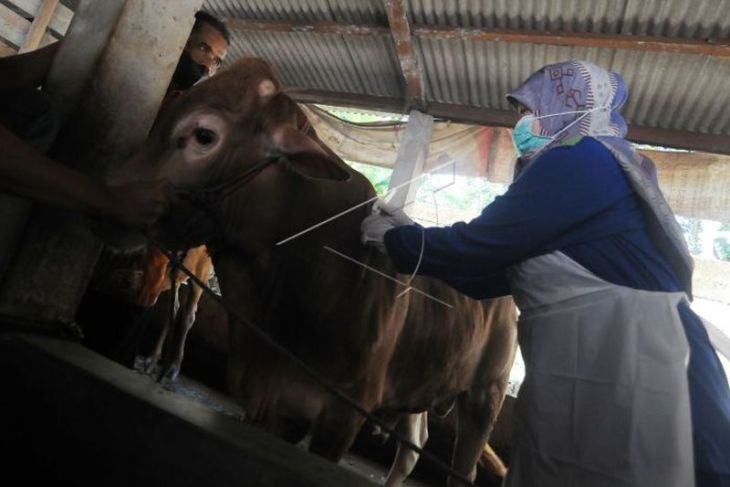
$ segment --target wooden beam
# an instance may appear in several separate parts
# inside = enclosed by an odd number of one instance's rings
[[[565,32],[560,33],[529,30],[483,29],[456,28],[443,26],[418,26],[413,28],[414,35],[421,37],[445,40],[451,39],[456,40],[494,42],[523,43],[543,45],[633,50],[681,54],[705,55],[715,57],[730,57],[730,39],[679,39],[643,36],[598,34],[593,33]]]
[[[30,22],[19,14],[0,3],[0,37],[5,43],[18,48],[23,42],[30,26]]]
[[[407,11],[404,4],[404,0],[384,0],[385,7],[393,40],[400,65],[405,87],[405,98],[409,108],[414,108],[424,112],[426,102],[423,82],[413,45],[410,26],[407,16]]]
[[[664,147],[670,147],[679,149],[696,150],[717,154],[730,154],[730,136],[726,135],[709,134],[660,128],[645,127],[630,125],[627,138],[635,142]]]
[[[296,22],[262,21],[234,18],[229,17],[221,19],[229,29],[241,31],[266,32],[297,33],[309,33],[342,35],[359,36],[387,36],[391,34],[391,30],[387,26],[371,25],[360,25],[346,24],[334,22],[322,22],[306,23]]]
[[[360,94],[341,92],[331,92],[322,90],[308,89],[291,89],[286,93],[296,101],[302,103],[311,103],[349,107],[356,107],[371,110],[395,113],[406,113],[404,108],[405,104],[403,98]]]
[[[644,144],[690,150],[695,150],[719,154],[730,154],[730,137],[725,135],[705,134],[667,129],[630,125],[627,139]],[[302,103],[314,103],[341,106],[346,106],[397,113],[403,113],[404,100],[396,97],[385,97],[348,93],[340,93],[315,90],[293,90],[288,93],[295,100]],[[429,102],[426,113],[441,118],[463,123],[469,123],[490,126],[513,127],[519,117],[515,112],[488,108],[464,106],[446,103]]]
[[[21,54],[38,48],[48,27],[55,10],[59,3],[59,0],[44,0],[34,17],[33,21],[23,43],[17,53]]]
[[[348,106],[393,113],[407,113],[404,109],[404,99],[396,97],[388,97],[360,94],[307,89],[294,89],[287,92],[295,101],[302,103],[313,103],[340,106]],[[480,125],[512,127],[519,118],[516,112],[487,108],[463,106],[445,103],[429,102],[426,112],[436,117],[448,119],[457,122],[480,124]]]
[[[573,46],[702,55],[724,58],[730,57],[730,39],[676,39],[659,37],[569,32],[558,33],[533,30],[485,29],[444,26],[412,26],[410,28],[412,36],[430,39],[523,43],[543,45]],[[374,36],[384,36],[390,33],[389,28],[379,25],[355,25],[330,22],[305,23],[256,21],[228,18],[225,23],[232,29],[244,31],[271,32],[309,32],[327,34]]]
[[[49,23],[49,30],[58,36],[63,37],[67,30],[74,15],[73,11],[61,3],[59,3]],[[15,10],[19,12],[23,12],[24,16],[28,18],[33,18],[40,9],[43,0],[11,0]]]
[[[8,44],[6,43],[1,39],[0,40],[0,57],[4,57],[17,54],[17,50]]]

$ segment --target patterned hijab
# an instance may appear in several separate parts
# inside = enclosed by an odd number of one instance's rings
[[[625,82],[620,75],[605,70],[591,63],[577,60],[564,62],[545,66],[533,74],[518,88],[507,95],[507,99],[514,105],[518,103],[530,109],[536,117],[548,115],[557,115],[540,119],[541,135],[550,136],[559,135],[551,145],[580,136],[602,136],[625,137],[627,130],[626,123],[618,111],[626,101],[628,94]]]
[[[648,212],[650,231],[656,236],[655,241],[662,253],[668,258],[683,289],[691,299],[693,262],[681,231],[658,186],[655,167],[651,160],[635,151],[626,139],[627,127],[624,119],[618,112],[628,98],[628,92],[625,82],[621,76],[584,61],[572,60],[543,67],[532,75],[518,88],[506,96],[513,106],[520,104],[531,110],[536,117],[556,115],[540,119],[541,135],[550,137],[558,135],[546,148],[554,147],[581,136],[591,136],[603,144],[616,158]],[[516,167],[516,177],[528,168],[533,160],[519,160]]]

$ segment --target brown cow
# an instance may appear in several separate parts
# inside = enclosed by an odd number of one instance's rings
[[[188,276],[171,268],[168,258],[154,247],[150,246],[145,251],[142,268],[143,272],[141,285],[134,304],[144,307],[151,307],[156,304],[161,293],[170,289],[174,308],[172,315],[164,322],[153,350],[150,355],[137,357],[135,361],[135,369],[147,373],[153,373],[159,368],[159,378],[176,379],[181,367],[187,336],[194,323],[202,291],[200,287],[191,283],[191,288],[187,294],[181,308],[179,301],[179,287],[188,280]],[[199,279],[204,282],[208,281],[213,267],[211,258],[206,247],[202,245],[185,252],[183,263]]]
[[[412,285],[452,305],[453,309],[413,292],[397,297],[405,287],[335,254],[333,250],[400,280],[387,257],[360,242],[360,223],[371,209],[366,204],[281,246],[276,243],[375,196],[372,185],[320,144],[296,129],[297,106],[282,91],[268,64],[258,59],[247,59],[187,92],[166,114],[137,158],[124,169],[142,178],[166,177],[189,192],[189,200],[158,225],[154,234],[176,248],[187,248],[206,243],[214,249],[213,259],[223,294],[238,314],[249,319],[329,382],[373,413],[395,424],[399,418],[456,403],[459,424],[452,466],[460,473],[472,477],[502,401],[516,347],[515,307],[509,299],[473,301],[433,278],[417,278]],[[294,442],[311,432],[310,450],[336,462],[346,452],[364,421],[359,414],[332,396],[290,360],[238,322],[231,326],[229,386],[252,422]],[[270,158],[283,153],[288,158]]]

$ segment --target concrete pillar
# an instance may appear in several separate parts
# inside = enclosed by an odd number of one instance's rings
[[[58,104],[65,122],[54,151],[55,159],[100,178],[110,169],[124,161],[146,137],[193,24],[195,11],[201,7],[203,0],[104,0],[81,0],[51,71],[46,90]],[[16,257],[0,292],[0,313],[33,320],[71,322],[99,255],[101,243],[86,229],[83,216],[41,207],[32,217],[20,251]]]
[[[427,157],[433,129],[433,117],[413,109],[410,113],[404,137],[399,147],[397,158],[389,185],[389,189],[396,187],[422,174]],[[419,187],[422,182],[419,178],[400,188],[390,197],[391,203],[403,208],[408,213],[410,208],[410,204],[414,202]]]

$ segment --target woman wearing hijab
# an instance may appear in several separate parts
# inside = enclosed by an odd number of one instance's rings
[[[628,95],[623,78],[584,61],[572,61],[542,67],[507,98],[523,114],[512,135],[519,155],[515,182],[474,220],[442,228],[424,228],[410,223],[402,212],[380,203],[380,210],[362,222],[363,240],[386,250],[399,272],[435,276],[476,299],[512,294],[520,310],[518,334],[527,372],[517,399],[513,453],[505,485],[510,487],[623,486],[699,487],[730,486],[730,395],[727,379],[700,318],[690,310],[692,262],[680,230],[657,185],[655,167],[625,140],[626,124],[618,112]]]

